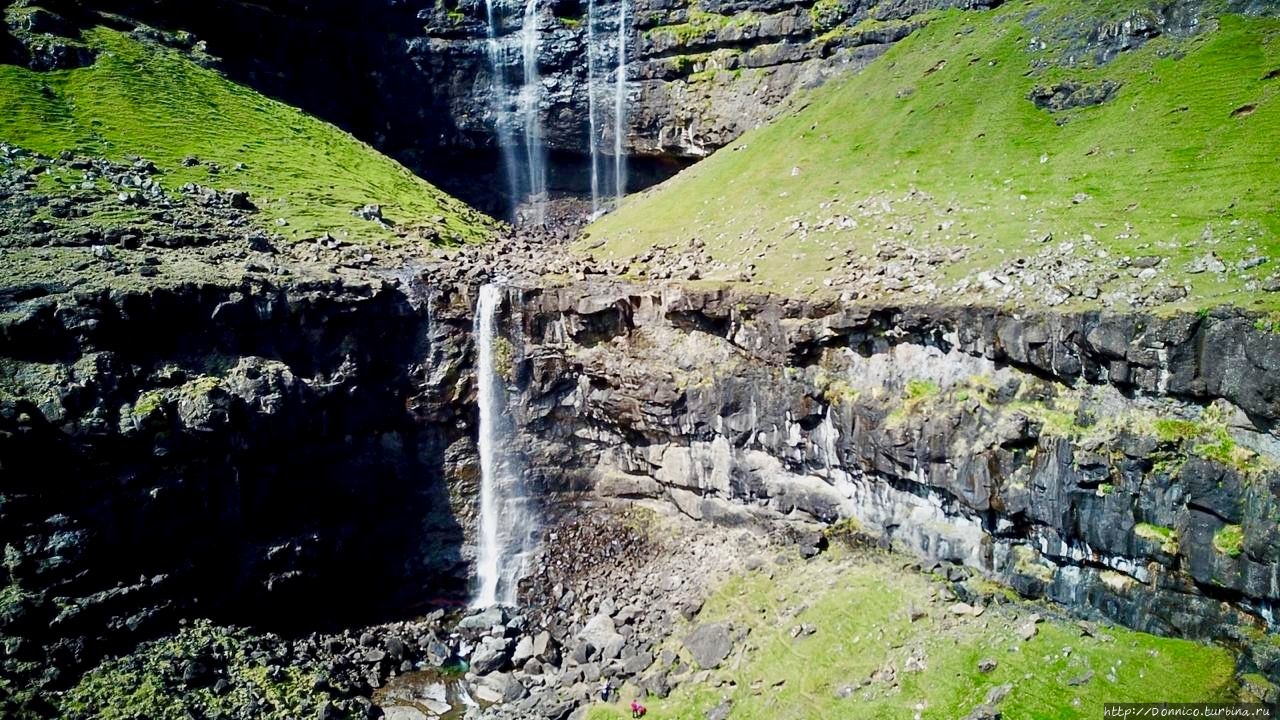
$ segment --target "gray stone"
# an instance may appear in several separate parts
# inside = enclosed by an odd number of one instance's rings
[[[715,623],[697,626],[683,641],[684,647],[689,651],[700,668],[705,669],[711,669],[717,667],[726,659],[733,649],[733,643],[728,625],[724,623]]]
[[[1002,713],[995,707],[987,704],[976,706],[963,720],[1002,720]]]
[[[1185,272],[1192,274],[1197,274],[1206,272],[1215,273],[1221,273],[1226,271],[1226,264],[1212,252],[1209,252],[1192,260],[1185,268]]]
[[[428,716],[424,713],[416,708],[405,706],[392,706],[383,708],[384,716],[384,720],[428,720]]]
[[[505,703],[515,701],[525,697],[529,692],[511,673],[497,672],[485,675],[477,679],[473,685],[473,693],[477,699],[487,703]]]
[[[651,653],[647,652],[642,652],[630,658],[623,663],[622,670],[625,675],[636,675],[648,668],[653,662],[653,657]]]
[[[521,665],[527,660],[535,656],[534,646],[534,642],[532,638],[528,636],[521,636],[517,642],[511,658],[513,664],[517,666]]]
[[[1013,689],[1013,685],[1007,683],[998,686],[992,687],[988,692],[985,698],[985,704],[992,706],[998,705]]]
[[[491,637],[482,641],[472,654],[470,664],[471,669],[479,674],[484,674],[499,670],[506,666],[510,658],[510,640],[505,638]]]
[[[595,655],[597,651],[595,647],[588,641],[583,641],[576,645],[569,657],[570,661],[576,664],[583,664],[591,660]]]
[[[456,627],[461,630],[473,629],[482,630],[496,626],[505,625],[506,617],[502,607],[493,606],[460,620]]]

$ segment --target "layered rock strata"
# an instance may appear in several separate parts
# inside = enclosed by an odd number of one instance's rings
[[[511,291],[525,350],[517,371],[530,462],[556,483],[618,498],[666,500],[691,517],[731,525],[803,518],[821,524],[851,523],[930,560],[963,562],[1031,597],[1043,597],[1155,633],[1230,640],[1243,646],[1273,631],[1280,549],[1280,447],[1275,424],[1280,414],[1280,339],[1234,311],[1167,317],[1089,313],[1029,314],[958,308],[870,308],[790,302],[729,291],[581,285],[562,289]],[[1261,642],[1254,660],[1272,675],[1280,668],[1270,643]]]

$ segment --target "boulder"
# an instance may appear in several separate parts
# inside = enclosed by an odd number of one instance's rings
[[[476,698],[484,702],[493,704],[511,702],[525,697],[528,693],[527,689],[510,673],[497,672],[485,675],[476,680],[473,686],[473,693]]]
[[[485,674],[501,669],[507,665],[510,658],[511,643],[509,639],[497,637],[490,637],[482,641],[472,654],[470,664],[471,669],[480,674]]]
[[[482,630],[505,624],[507,618],[503,609],[497,606],[493,606],[460,620],[456,627],[461,630]]]
[[[689,651],[701,669],[711,669],[719,666],[729,655],[734,647],[729,626],[725,623],[714,623],[697,626],[683,641],[684,648]]]
[[[392,706],[383,708],[384,715],[383,716],[384,720],[428,720],[428,716],[424,713],[416,708],[408,706]]]
[[[535,656],[534,643],[533,639],[529,636],[521,636],[517,642],[511,658],[514,665],[518,667],[531,658]]]
[[[732,702],[727,699],[723,699],[718,705],[707,712],[706,716],[707,720],[727,720],[730,716],[732,708]]]

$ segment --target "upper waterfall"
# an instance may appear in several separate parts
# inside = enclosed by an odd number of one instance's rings
[[[589,124],[589,147],[591,159],[591,186],[593,215],[606,209],[605,204],[610,197],[615,208],[625,193],[626,171],[625,141],[627,108],[626,97],[626,79],[628,23],[628,0],[618,0],[615,14],[611,17],[593,0],[588,5],[587,30],[587,89]],[[606,128],[612,131],[612,154],[607,149]],[[609,22],[613,23],[612,33],[608,32]]]
[[[546,147],[540,110],[542,99],[542,86],[538,63],[542,39],[539,27],[540,16],[537,0],[527,0],[519,14],[519,32],[514,35],[518,41],[518,82],[513,89],[508,77],[517,61],[513,58],[517,53],[506,33],[509,11],[501,0],[486,0],[487,53],[492,75],[492,93],[491,108],[495,133],[501,154],[507,189],[513,208],[528,200],[532,202],[534,222],[539,225],[545,223],[545,204],[547,193]]]
[[[527,205],[526,219],[537,225],[545,224],[549,174],[545,108],[558,102],[555,89],[544,88],[540,64],[549,18],[537,0],[486,0],[487,54],[492,76],[490,108],[495,135],[501,154],[506,187],[513,210]],[[587,148],[590,158],[590,190],[594,214],[618,205],[626,190],[627,78],[630,26],[629,0],[621,0],[612,6],[589,0],[583,30],[585,45],[580,60],[585,69],[585,87],[572,88],[587,99]]]
[[[625,191],[626,158],[624,152],[624,136],[626,120],[626,65],[628,13],[628,0],[618,0],[617,53],[617,64],[615,74],[614,99],[614,187],[615,205],[620,204]]]

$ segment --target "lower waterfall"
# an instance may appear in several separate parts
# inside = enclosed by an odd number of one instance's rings
[[[473,607],[516,604],[518,580],[526,573],[525,566],[537,546],[538,520],[535,505],[525,486],[521,463],[509,446],[513,435],[510,418],[506,411],[506,390],[504,376],[509,374],[512,355],[510,342],[498,334],[496,316],[502,300],[501,286],[489,284],[480,288],[474,324],[477,358],[476,378],[479,410],[478,446],[481,466],[481,482],[477,561],[477,586],[471,603]]]

